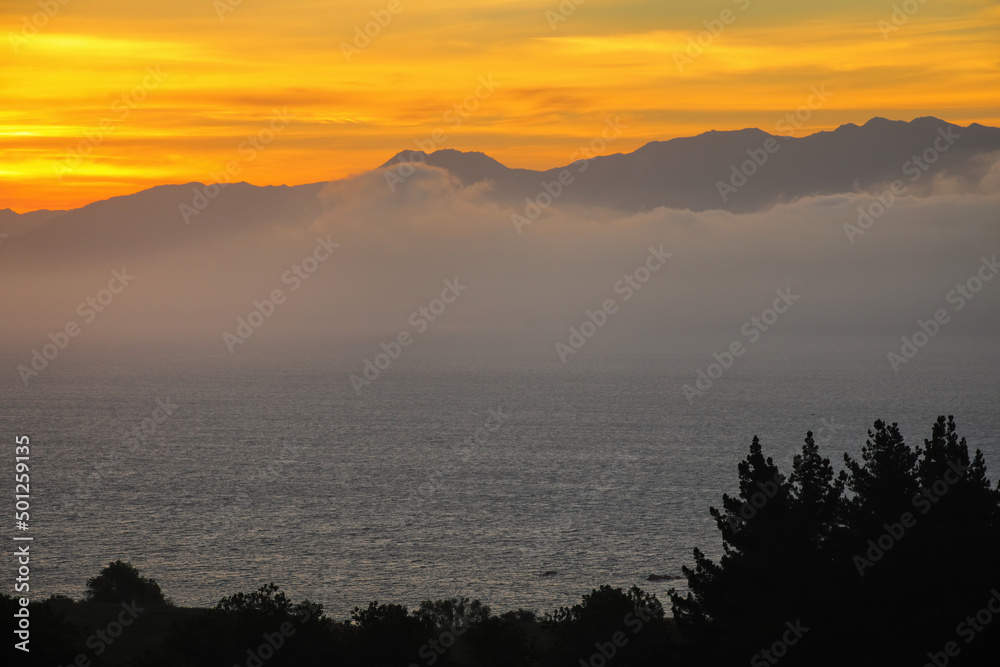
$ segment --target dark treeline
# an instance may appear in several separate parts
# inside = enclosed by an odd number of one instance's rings
[[[327,665],[388,667],[539,666],[587,667],[773,665],[983,666],[1000,664],[1000,485],[991,486],[981,451],[970,454],[952,419],[940,417],[921,447],[907,446],[895,425],[876,422],[859,461],[846,455],[839,475],[808,434],[787,476],[764,454],[755,436],[747,458],[739,463],[739,494],[723,496],[722,509],[710,508],[723,539],[724,555],[715,563],[696,549],[694,568],[685,568],[690,594],[669,593],[670,615],[658,598],[634,587],[628,591],[604,586],[585,596],[579,604],[540,615],[526,609],[497,614],[478,601],[465,598],[424,602],[416,609],[376,602],[354,609],[350,619],[331,619],[312,601],[293,602],[274,584],[224,598],[211,610],[174,607],[153,580],[142,577],[131,565],[117,560],[88,582],[83,602],[59,596],[32,605],[32,664],[161,666],[268,667]],[[5,595],[0,603],[11,615],[18,608],[16,600]]]

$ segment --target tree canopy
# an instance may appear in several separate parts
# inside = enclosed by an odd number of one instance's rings
[[[976,661],[997,658],[1000,624],[966,638],[961,623],[984,607],[1000,581],[1000,485],[991,488],[981,450],[970,456],[966,440],[958,437],[953,417],[938,417],[922,447],[910,448],[897,425],[876,421],[858,460],[844,454],[844,470],[836,475],[828,458],[822,458],[810,432],[786,480],[755,437],[747,457],[739,465],[739,495],[723,495],[722,509],[710,508],[723,538],[723,555],[717,564],[695,548],[695,567],[685,569],[690,591],[686,596],[671,591],[672,612],[686,641],[682,664],[701,665],[738,664],[765,665],[780,657],[782,665],[853,665],[924,664],[952,641],[962,657],[943,654],[954,664],[989,664]],[[788,628],[808,628],[800,638]]]
[[[158,584],[154,579],[142,577],[139,572],[131,563],[117,560],[102,569],[98,576],[88,579],[86,585],[85,600],[92,602],[109,602],[114,603],[134,601],[141,605],[162,605],[167,603]]]

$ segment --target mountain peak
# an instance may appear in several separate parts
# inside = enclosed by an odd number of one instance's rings
[[[388,167],[403,162],[421,162],[436,166],[443,166],[463,164],[467,166],[472,165],[495,167],[504,167],[501,163],[481,151],[463,151],[447,148],[428,153],[424,151],[414,150],[402,150],[379,167],[382,168]]]
[[[396,154],[393,158],[379,168],[391,167],[404,162],[419,163],[444,169],[456,176],[466,185],[485,180],[495,180],[502,177],[509,170],[506,166],[482,152],[477,151],[467,152],[451,149],[441,149],[429,154],[423,151],[406,150]]]
[[[884,127],[891,124],[905,123],[903,121],[893,121],[883,117],[875,116],[870,119],[861,126],[864,127],[873,128]]]
[[[397,153],[386,162],[379,166],[379,169],[389,167],[402,162],[425,162],[427,155],[424,151],[404,150]]]

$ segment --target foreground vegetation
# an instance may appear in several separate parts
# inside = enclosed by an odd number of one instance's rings
[[[588,667],[766,665],[994,665],[1000,652],[1000,484],[992,488],[981,451],[971,456],[952,419],[939,418],[922,446],[909,448],[895,426],[876,422],[859,461],[844,455],[845,468],[838,475],[808,434],[787,478],[764,454],[756,437],[739,469],[739,494],[723,496],[722,509],[710,508],[723,538],[724,556],[717,564],[695,549],[695,567],[685,570],[691,594],[670,593],[671,616],[657,598],[636,588],[625,591],[604,586],[585,596],[579,604],[539,616],[525,609],[498,614],[468,598],[424,602],[416,609],[374,602],[354,610],[350,619],[331,619],[312,601],[292,602],[273,584],[223,598],[212,610],[174,607],[154,582],[118,560],[89,581],[83,602],[59,596],[31,605],[33,664],[261,667],[328,665],[395,667],[530,666]],[[0,605],[13,614],[15,601],[6,595]]]

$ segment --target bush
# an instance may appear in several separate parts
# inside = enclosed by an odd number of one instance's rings
[[[634,586],[627,591],[605,585],[583,596],[582,603],[569,607],[562,607],[545,618],[543,625],[551,631],[554,644],[547,663],[554,665],[576,666],[581,658],[585,663],[595,655],[620,667],[662,664],[666,658],[665,649],[667,627],[663,607],[654,594],[649,594]]]
[[[154,606],[168,604],[158,584],[154,579],[142,577],[137,569],[129,563],[118,560],[104,568],[98,576],[88,580],[85,598],[88,602],[102,602],[111,603],[130,602],[134,600],[137,604]]]

